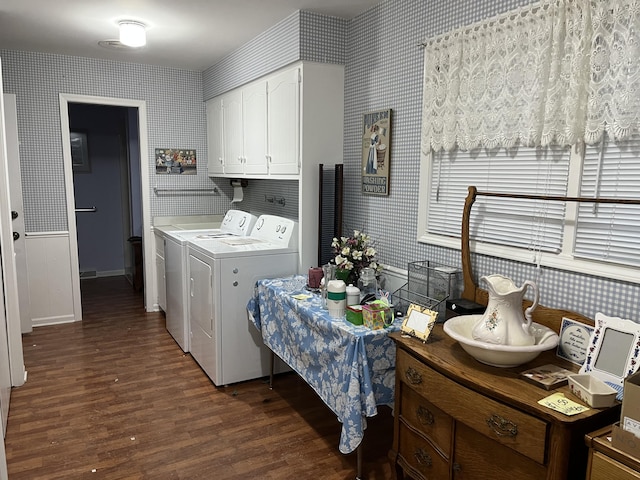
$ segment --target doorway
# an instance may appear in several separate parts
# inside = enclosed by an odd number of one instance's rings
[[[139,146],[136,135],[131,135],[129,131],[138,132],[137,116],[134,108],[104,105],[69,103],[69,122],[71,134],[72,159],[80,276],[81,280],[107,276],[124,276],[133,280],[133,256],[128,238],[141,236],[142,231],[139,192],[134,186],[139,183]]]
[[[141,238],[145,254],[150,248],[144,240],[150,230],[150,219],[147,195],[142,193],[149,191],[149,176],[147,167],[146,105],[144,101],[60,94],[61,124],[65,170],[65,177],[73,294],[74,300],[74,317],[76,321],[82,320],[82,313],[80,280],[82,271],[84,276],[132,275],[133,261],[129,237]],[[152,293],[145,292],[145,305],[150,305],[148,299]],[[145,271],[144,277],[151,278],[152,272]],[[150,268],[145,261],[144,270]]]

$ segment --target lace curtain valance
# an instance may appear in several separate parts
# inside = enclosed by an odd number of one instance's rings
[[[615,138],[624,138],[640,128],[640,0],[547,0],[431,39],[425,46],[424,65],[423,118],[422,151],[459,148],[466,150],[478,147],[510,147],[516,144],[535,146],[552,144],[570,145],[583,140],[588,143],[598,142],[605,131]]]

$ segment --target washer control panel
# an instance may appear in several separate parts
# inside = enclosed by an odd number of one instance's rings
[[[223,219],[220,228],[221,232],[234,234],[235,235],[244,236],[249,235],[257,219],[257,217],[247,212],[240,210],[228,210]]]
[[[257,220],[251,232],[251,237],[258,238],[265,241],[289,247],[293,247],[297,246],[297,222],[288,218],[271,215],[261,215]]]

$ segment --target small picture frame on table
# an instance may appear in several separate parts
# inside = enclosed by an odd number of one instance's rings
[[[590,374],[612,387],[618,392],[618,399],[622,400],[624,379],[637,371],[640,364],[640,324],[631,320],[607,316],[599,312],[595,315],[595,328],[591,337],[586,359],[580,370],[580,374]]]
[[[560,358],[567,360],[579,366],[582,366],[586,358],[591,336],[593,332],[594,328],[591,326],[575,320],[564,317],[562,321],[556,355]]]
[[[426,342],[436,321],[438,312],[429,309],[415,304],[411,304],[408,309],[401,327],[402,332],[420,339],[424,342]]]

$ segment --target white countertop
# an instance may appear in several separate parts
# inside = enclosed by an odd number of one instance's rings
[[[180,230],[188,230],[209,229],[220,228],[224,215],[201,215],[197,216],[182,216],[160,217],[154,217],[153,222],[153,230],[162,232]]]

